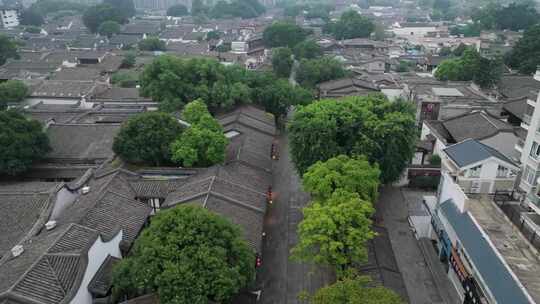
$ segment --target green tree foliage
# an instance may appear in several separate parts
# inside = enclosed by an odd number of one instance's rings
[[[365,244],[376,235],[371,229],[371,215],[375,212],[370,202],[362,200],[357,193],[353,193],[338,189],[326,200],[316,200],[302,210],[304,217],[298,227],[299,243],[291,250],[292,258],[296,260],[335,267],[339,274],[349,266],[367,261],[367,250]]]
[[[323,161],[341,154],[350,155],[365,155],[371,163],[378,163],[381,173],[381,182],[386,183],[397,180],[413,155],[416,138],[415,116],[411,104],[402,101],[390,102],[381,93],[368,96],[342,98],[338,101],[330,99],[318,101],[303,107],[298,107],[289,125],[290,151],[297,170],[302,174],[312,165],[318,161]]]
[[[380,177],[380,171],[377,165],[372,165],[363,157],[351,158],[345,155],[340,155],[323,162],[319,161],[308,168],[302,179],[304,190],[310,193],[314,199],[324,200],[328,199],[331,194],[339,189],[358,194],[361,199],[373,203],[377,200]]]
[[[25,9],[21,12],[20,17],[20,24],[22,25],[26,25],[39,27],[40,26],[44,23],[44,19],[42,15],[35,9],[34,9],[28,8],[30,9]]]
[[[27,26],[24,28],[25,32],[33,34],[39,34],[41,32],[41,28],[34,26]]]
[[[308,105],[313,99],[313,95],[311,91],[298,86],[293,86],[285,79],[277,79],[276,76],[271,73],[265,73],[251,72],[246,82],[251,89],[251,101],[264,107],[266,111],[278,117],[286,114],[290,106],[297,105]]]
[[[204,4],[202,0],[194,0],[192,1],[191,14],[193,16],[198,16],[205,15],[208,9]]]
[[[519,70],[522,74],[533,74],[536,70],[537,66],[540,66],[540,24],[532,27],[525,31],[523,36],[516,44],[511,52],[506,56],[506,62],[511,68]]]
[[[489,88],[498,83],[503,71],[502,59],[489,59],[482,57],[474,48],[467,48],[463,53],[463,55],[459,58],[445,60],[440,64],[435,72],[435,77],[440,80],[465,81],[472,80],[483,88]]]
[[[113,143],[113,151],[123,159],[128,162],[154,165],[158,166],[170,163],[171,157],[169,146],[172,142],[182,134],[183,127],[174,117],[169,114],[157,112],[146,112],[137,115],[124,122]]]
[[[10,58],[18,58],[19,56],[17,50],[18,50],[17,45],[13,40],[8,37],[4,35],[0,34],[0,65],[2,65]]]
[[[178,206],[169,210],[160,211],[152,220],[150,225],[136,241],[130,255],[113,268],[113,291],[116,296],[123,294],[135,295],[149,292],[157,292],[161,303],[180,304],[206,304],[210,302],[225,303],[236,293],[253,281],[255,272],[254,267],[254,255],[244,239],[239,228],[225,219],[203,208],[196,206]]]
[[[308,60],[306,59],[301,60],[297,70],[296,79],[303,87],[311,88],[322,82],[346,77],[348,73],[343,67],[342,63],[336,59],[326,56],[321,58]]]
[[[210,114],[204,102],[197,100],[187,104],[182,113],[182,118],[187,122],[191,124],[176,141],[173,142],[171,146],[172,160],[177,163],[185,167],[207,167],[215,164],[222,163],[225,159],[225,153],[228,141],[223,132],[221,125]]]
[[[133,71],[118,71],[113,74],[111,78],[111,81],[113,85],[126,88],[135,88],[138,83],[139,79],[139,75],[137,72]]]
[[[449,47],[442,47],[439,51],[439,55],[442,56],[448,56],[452,54],[452,49]]]
[[[0,144],[0,174],[16,175],[25,171],[30,168],[31,164],[38,160],[42,159],[50,150],[49,142],[47,137],[43,131],[43,127],[38,121],[26,119],[21,113],[11,111],[0,111]]]
[[[317,44],[315,40],[309,39],[302,42],[301,42],[294,47],[293,52],[297,60],[304,59],[315,59],[321,57],[323,54],[321,47]]]
[[[126,19],[123,13],[116,8],[108,4],[101,4],[89,7],[83,14],[83,22],[88,29],[93,33],[97,32],[101,24],[106,21],[114,21],[121,24],[125,23]]]
[[[188,10],[186,6],[182,4],[177,4],[172,6],[167,9],[167,16],[179,17],[188,15],[189,14]]]
[[[120,11],[125,18],[129,18],[134,16],[136,11],[135,6],[133,0],[104,0],[103,3],[108,4],[113,7]]]
[[[516,31],[521,30],[525,30],[538,23],[540,16],[533,2],[527,2],[519,3],[515,2],[504,6],[499,3],[489,3],[485,8],[475,10],[472,15],[473,20],[481,24],[484,29],[497,29],[502,30],[507,29]]]
[[[375,30],[375,25],[369,18],[362,16],[357,12],[352,10],[343,13],[338,21],[332,22],[327,23],[323,29],[327,33],[332,34],[335,38],[340,40],[344,39],[361,38],[369,37],[371,33]]]
[[[291,71],[294,61],[292,57],[292,52],[290,48],[284,47],[281,47],[272,49],[272,68],[274,72],[277,76],[281,77],[285,77],[285,78],[290,76]]]
[[[229,2],[223,0],[219,0],[216,4],[210,11],[210,16],[214,18],[231,18],[238,17],[246,19],[249,18],[253,18],[261,15],[266,11],[265,7],[257,0],[236,0]]]
[[[266,28],[263,33],[263,39],[265,46],[272,48],[279,47],[288,47],[292,49],[298,44],[304,40],[310,33],[297,25],[292,23],[284,22],[275,22]]]
[[[370,278],[365,276],[358,276],[354,277],[349,277],[342,279],[331,285],[319,289],[311,299],[310,304],[400,304],[404,303],[398,294],[391,290],[381,286],[373,287],[370,282]]]
[[[450,34],[455,36],[459,36],[462,35],[465,37],[479,37],[482,29],[482,26],[477,22],[473,23],[472,23],[462,26],[454,26],[450,28]]]
[[[161,40],[157,37],[149,37],[140,41],[139,40],[138,46],[140,50],[145,51],[164,51],[166,50],[166,46],[165,42]]]
[[[222,32],[215,30],[211,31],[206,34],[206,39],[207,41],[212,40],[216,40],[221,38],[222,34]]]
[[[105,22],[101,23],[98,29],[98,33],[103,36],[108,36],[106,37],[110,38],[115,34],[119,33],[120,31],[120,25],[118,22],[114,21],[103,21]]]
[[[136,53],[134,52],[127,52],[124,56],[124,57],[122,61],[122,67],[126,68],[130,68],[135,66],[136,62]]]
[[[460,43],[452,52],[454,56],[458,56],[458,57],[462,56],[466,49],[467,51],[468,47],[468,46],[462,43]]]
[[[182,109],[185,103],[199,98],[205,101],[212,112],[220,109],[229,109],[235,104],[248,101],[250,92],[249,88],[243,83],[246,71],[237,66],[226,67],[215,60],[202,58],[190,59],[182,59],[170,56],[160,56],[144,69],[141,79],[141,91],[144,96],[150,96],[155,100],[160,102],[160,107],[165,110],[172,111]]]
[[[18,102],[24,100],[27,96],[29,92],[28,88],[22,81],[14,80],[9,80],[0,84],[0,111],[6,108],[7,103]]]
[[[51,13],[56,13],[60,11],[71,11],[77,13],[83,13],[87,8],[87,6],[81,3],[73,2],[69,1],[55,0],[41,0],[36,2],[31,5],[30,10],[38,12],[41,16],[45,16]]]

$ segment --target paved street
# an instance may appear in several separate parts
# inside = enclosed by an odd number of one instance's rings
[[[377,207],[382,215],[385,226],[388,230],[393,249],[396,254],[396,259],[404,280],[411,304],[432,304],[445,303],[438,291],[433,277],[425,261],[419,245],[410,228],[408,220],[408,207],[404,197],[399,188],[391,187],[384,187],[381,192],[379,202]]]
[[[309,196],[301,190],[300,180],[295,171],[289,156],[286,138],[283,136],[279,138],[280,158],[274,163],[274,179],[273,188],[276,198],[268,213],[265,225],[265,230],[267,234],[263,250],[263,265],[259,272],[258,286],[262,288],[260,303],[276,304],[287,303],[299,303],[297,296],[303,290],[311,292],[333,281],[333,276],[330,271],[307,265],[293,262],[288,259],[289,251],[294,245],[297,239],[296,228],[302,217],[301,208],[306,205],[309,200]]]

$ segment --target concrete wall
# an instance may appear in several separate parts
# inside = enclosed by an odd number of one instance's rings
[[[447,172],[442,172],[441,177],[441,183],[438,190],[439,194],[439,204],[449,199],[452,199],[460,211],[464,211],[467,199],[469,198],[466,195],[462,190],[458,184],[457,185]]]
[[[427,33],[436,31],[436,27],[405,27],[401,28],[394,28],[391,30],[396,36],[401,37],[414,38],[425,37]]]

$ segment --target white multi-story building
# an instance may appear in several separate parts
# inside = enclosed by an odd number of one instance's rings
[[[15,27],[19,25],[19,9],[15,7],[5,7],[0,5],[0,28],[11,28]]]
[[[516,150],[521,153],[522,175],[519,188],[527,194],[525,201],[531,209],[540,215],[540,188],[538,184],[540,176],[540,92],[532,92],[527,99],[527,107],[521,127],[527,131],[527,135],[524,141],[516,145]],[[534,76],[535,80],[540,81],[540,68]]]

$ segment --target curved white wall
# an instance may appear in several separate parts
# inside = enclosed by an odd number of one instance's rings
[[[122,239],[122,231],[118,231],[120,232],[112,239],[108,242],[103,242],[100,236],[98,237],[88,252],[88,264],[81,284],[76,294],[70,303],[73,304],[92,304],[92,296],[88,289],[88,285],[96,273],[107,257],[109,255],[116,257],[121,258],[120,246],[120,242]]]

